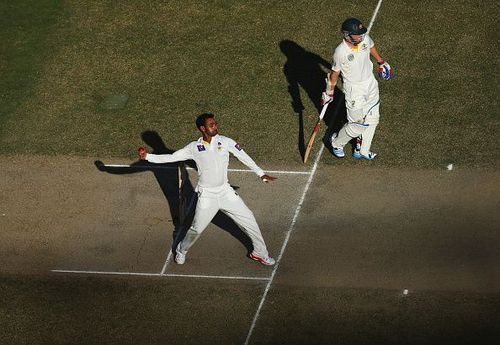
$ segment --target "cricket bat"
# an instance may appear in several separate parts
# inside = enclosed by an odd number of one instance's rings
[[[326,112],[327,108],[329,104],[333,99],[331,99],[323,105],[322,109],[320,113],[319,118],[313,129],[312,133],[308,142],[306,148],[304,155],[304,159],[303,162],[306,163],[311,151],[316,136],[319,131],[321,124],[323,118]]]

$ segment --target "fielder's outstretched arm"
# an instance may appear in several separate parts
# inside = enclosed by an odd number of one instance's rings
[[[277,178],[267,175],[264,172],[246,152],[242,149],[240,145],[233,140],[229,138],[227,139],[230,140],[229,149],[229,151],[241,162],[249,168],[259,176],[263,182],[273,181]]]
[[[143,148],[139,148],[139,156],[141,160],[146,160],[150,162],[159,164],[164,163],[171,163],[193,159],[191,152],[188,146],[176,151],[172,154],[159,154],[161,155],[147,153],[147,151]]]

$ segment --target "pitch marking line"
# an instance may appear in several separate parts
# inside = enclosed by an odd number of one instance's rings
[[[101,271],[79,270],[61,270],[55,269],[50,272],[60,273],[90,274],[103,275],[118,275],[141,276],[165,276],[180,277],[203,278],[228,279],[249,280],[262,280],[267,281],[271,278],[245,277],[217,276],[199,275],[187,275],[166,273],[168,265],[172,260],[172,252],[169,250],[166,260],[160,273],[149,273],[127,272],[111,272]],[[141,168],[148,169],[152,168],[159,169],[177,169],[177,167],[163,166],[135,166],[118,164],[104,165],[104,167],[121,168]],[[306,175],[310,175],[311,171],[283,171],[280,170],[276,171],[265,171],[274,174],[285,174]],[[246,169],[228,169],[228,171],[235,172],[253,172],[252,170]],[[189,171],[194,169],[188,167]]]
[[[165,273],[167,269],[167,267],[171,260],[173,255],[172,252],[172,250],[169,250],[167,257],[160,274],[165,275]]]
[[[295,227],[296,221],[301,210],[305,198],[316,172],[318,164],[323,152],[325,146],[322,145],[317,155],[308,180],[306,184],[301,198],[295,212],[294,216],[287,232],[285,240],[283,244],[270,278],[267,284],[259,305],[255,314],[244,344],[248,345],[254,330],[261,311],[278,269],[283,255],[291,235],[291,234]],[[369,25],[366,31],[369,33],[381,6],[382,0],[379,1],[374,11]]]
[[[241,280],[250,280],[267,281],[270,279],[267,277],[258,277],[236,276],[205,275],[187,274],[173,274],[151,273],[129,272],[98,271],[74,270],[51,270],[51,272],[60,273],[86,274],[105,275],[114,275],[135,276],[166,277],[178,277],[195,278],[218,279]]]
[[[51,272],[60,273],[67,273],[82,274],[86,274],[107,275],[116,275],[137,276],[161,276],[161,274],[159,273],[150,273],[128,272],[115,272],[107,271],[109,272],[103,271],[93,271],[81,270],[83,271],[77,270],[64,270],[54,269],[56,270],[51,270]]]
[[[220,276],[200,275],[184,274],[180,274],[166,273],[168,274],[164,274],[164,276],[173,277],[177,277],[198,278],[219,279],[223,279],[244,280],[252,280],[267,281],[271,278],[265,277],[257,277],[235,276]]]
[[[278,257],[260,302],[254,317],[245,341],[245,345],[247,345],[252,335],[261,311],[277,271],[291,235],[292,231],[293,231],[307,193],[314,177],[320,159],[324,149],[324,145],[322,145],[317,155],[312,169],[308,180],[305,186],[298,205],[296,209],[292,220],[287,232]]]

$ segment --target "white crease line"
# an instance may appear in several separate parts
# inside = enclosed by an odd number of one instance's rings
[[[86,274],[107,275],[117,275],[138,276],[161,276],[161,274],[159,273],[151,273],[129,272],[117,272],[95,271],[89,271],[69,270],[51,270],[51,272],[61,273],[65,273]]]
[[[137,165],[113,164],[107,164],[100,166],[106,168],[122,168],[147,169],[177,169],[177,167],[167,166],[142,165]],[[272,170],[263,170],[267,173],[274,174],[309,175],[311,171],[294,171]],[[253,171],[249,169],[228,169],[228,171],[233,172],[249,172],[253,173]],[[188,170],[196,170],[190,167],[187,167]]]
[[[136,276],[142,276],[175,277],[198,278],[221,279],[244,280],[253,280],[268,281],[270,278],[262,277],[256,277],[234,276],[203,275],[187,274],[175,274],[171,273],[167,274],[151,273],[129,272],[98,271],[90,271],[68,270],[51,270],[51,272],[60,273],[86,274],[107,275],[113,275]]]
[[[325,146],[323,144],[320,150],[317,155],[313,166],[311,170],[310,175],[305,187],[301,198],[297,207],[292,221],[287,232],[285,240],[283,244],[270,278],[267,284],[264,292],[254,317],[246,339],[244,344],[248,345],[264,303],[273,281],[283,255],[299,214],[304,200],[308,190],[316,172],[318,163],[320,159],[323,152]],[[372,26],[380,7],[382,0],[379,0],[372,17],[371,21],[367,30],[369,32]]]
[[[164,276],[173,277],[177,277],[198,278],[219,279],[223,279],[244,280],[256,280],[267,281],[271,278],[263,277],[255,277],[233,276],[221,276],[201,275],[181,274],[177,274],[169,273],[168,274],[164,274]]]
[[[169,262],[170,262],[173,255],[171,250],[169,250],[169,252],[167,256],[166,260],[161,271],[160,275],[165,275],[166,270]]]
[[[292,174],[299,175],[308,175],[311,173],[308,171],[292,171],[272,170],[265,170],[265,169],[263,170],[267,173],[276,174],[287,174],[294,175]],[[233,172],[253,172],[252,170],[244,169],[228,169],[228,171]]]

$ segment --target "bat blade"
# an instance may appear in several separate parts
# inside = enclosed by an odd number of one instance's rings
[[[329,104],[333,99],[332,97],[329,101],[324,104],[320,113],[318,122],[316,124],[314,128],[305,150],[304,154],[304,158],[303,162],[306,163],[309,156],[316,136],[320,128],[321,124],[321,122],[326,112],[327,108]]]
[[[309,140],[307,144],[306,149],[304,154],[304,158],[303,162],[306,163],[311,151],[316,136],[319,131],[321,124],[321,118],[316,124],[313,130]]]

